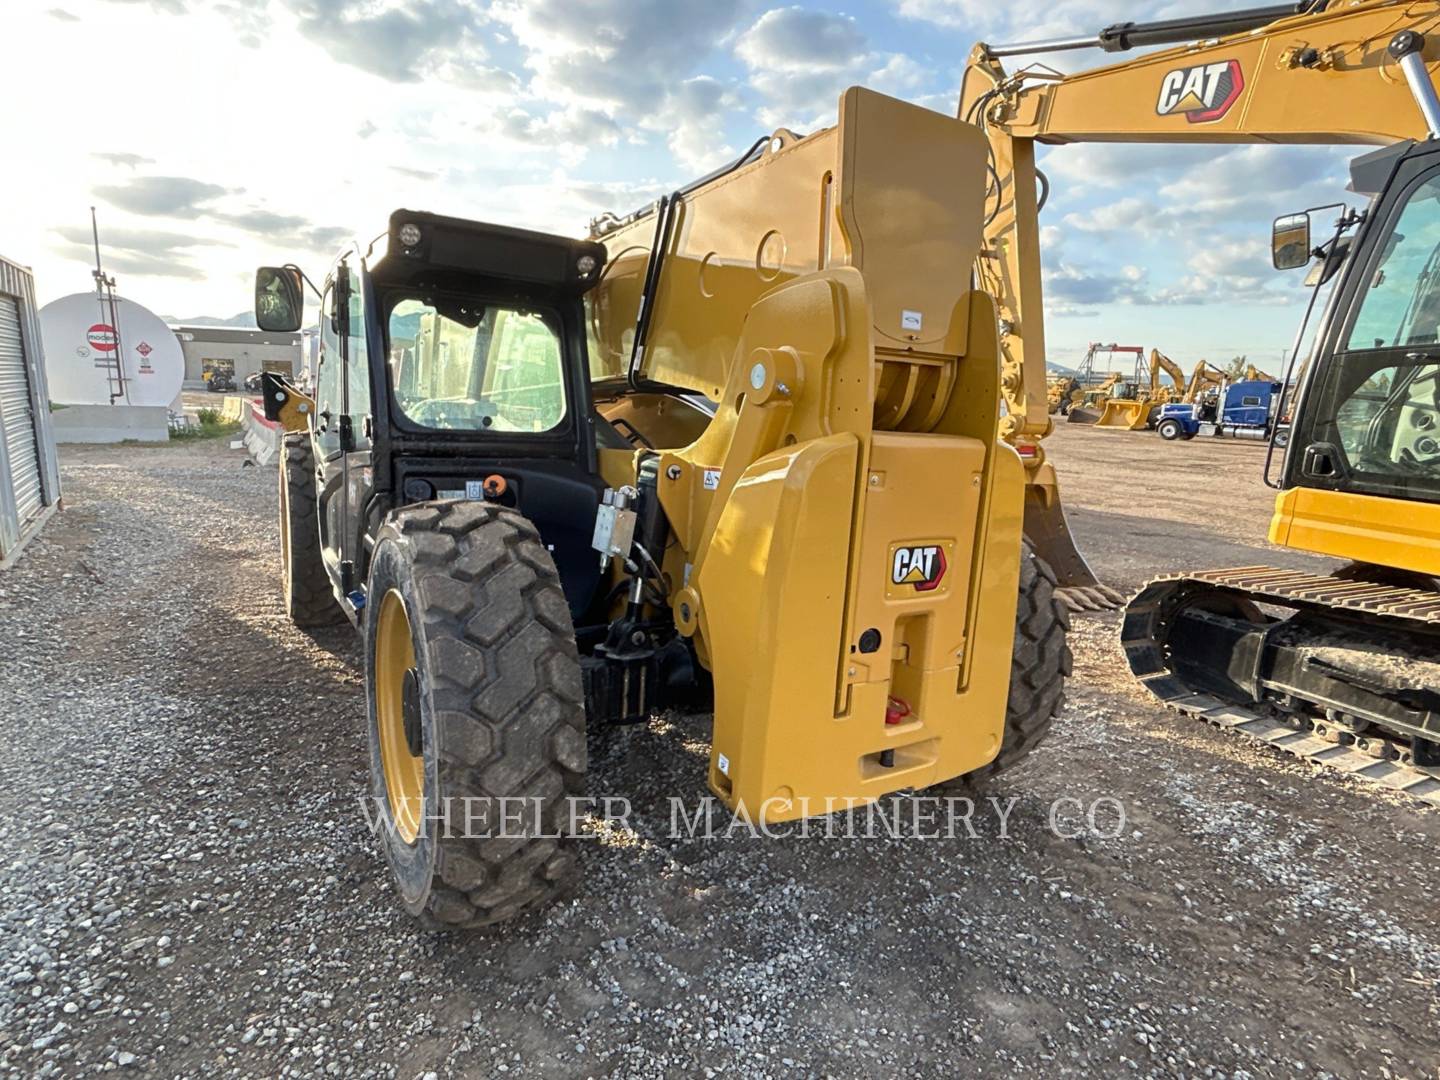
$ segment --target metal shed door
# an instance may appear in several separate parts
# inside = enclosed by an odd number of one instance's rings
[[[35,424],[31,406],[30,378],[23,349],[18,305],[12,297],[0,296],[0,429],[5,439],[19,524],[21,530],[43,507]]]

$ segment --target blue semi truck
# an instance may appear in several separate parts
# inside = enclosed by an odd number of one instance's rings
[[[1280,399],[1281,383],[1256,380],[1242,380],[1227,384],[1206,393],[1193,403],[1175,403],[1162,405],[1156,421],[1156,430],[1165,440],[1190,439],[1197,435],[1220,436],[1254,439],[1268,439],[1276,421],[1274,414]]]

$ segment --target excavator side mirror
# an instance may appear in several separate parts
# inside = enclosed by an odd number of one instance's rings
[[[256,271],[255,288],[255,314],[257,325],[261,330],[273,332],[293,332],[301,327],[304,309],[303,284],[300,271],[294,266],[261,267]]]
[[[1310,232],[1310,220],[1307,212],[1282,216],[1275,219],[1272,232],[1272,264],[1276,270],[1296,269],[1305,266],[1310,260],[1311,253]]]

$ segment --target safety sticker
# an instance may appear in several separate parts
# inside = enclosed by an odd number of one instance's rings
[[[721,469],[708,469],[703,469],[702,482],[704,489],[709,490],[718,490],[720,485]]]

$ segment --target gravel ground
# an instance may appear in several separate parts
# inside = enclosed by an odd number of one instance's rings
[[[583,850],[585,885],[573,900],[493,932],[451,937],[422,935],[398,911],[356,798],[363,788],[363,692],[357,645],[348,631],[313,639],[290,628],[278,608],[273,471],[247,468],[221,444],[168,448],[62,448],[67,508],[0,583],[7,738],[0,750],[0,1065],[9,1076],[72,1076],[116,1069],[158,1075],[870,1076],[993,1073],[1415,1077],[1440,1075],[1440,934],[1431,857],[1440,833],[1435,814],[1157,709],[1128,682],[1115,642],[1115,615],[1077,620],[1070,701],[1049,742],[991,790],[1001,809],[977,807],[974,839],[670,837],[669,797],[701,798],[708,716],[682,716],[592,738],[591,791],[631,798],[629,827],[600,828]],[[1160,570],[1270,562],[1323,565],[1263,543],[1270,494],[1259,483],[1260,448],[1066,429],[1051,442],[1080,537],[1102,575],[1125,590]]]

